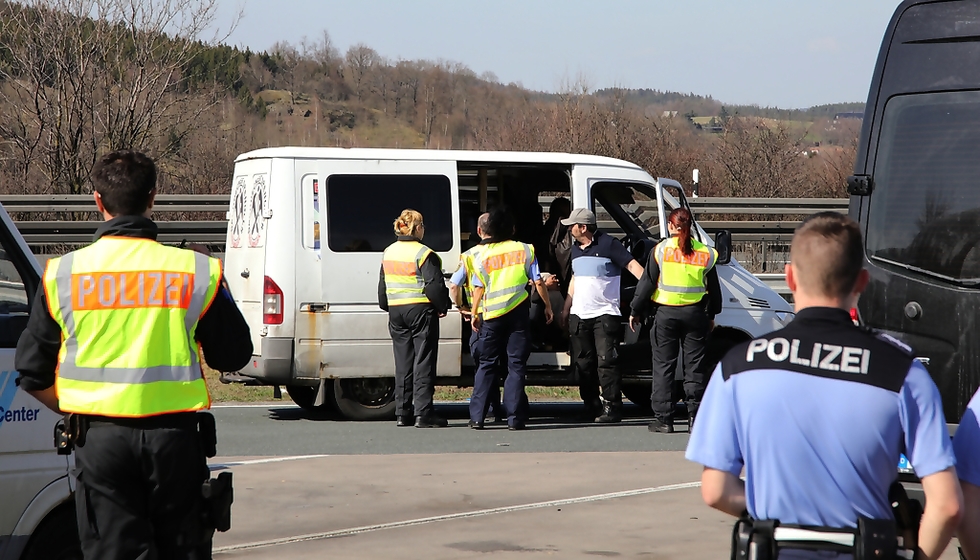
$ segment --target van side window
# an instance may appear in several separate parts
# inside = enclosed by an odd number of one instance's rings
[[[27,323],[30,307],[27,289],[17,268],[5,249],[0,249],[0,348],[15,348],[18,340]]]
[[[425,227],[423,242],[435,251],[449,251],[453,245],[452,201],[450,179],[443,175],[332,175],[326,178],[326,220],[328,247],[332,252],[381,252],[396,239],[393,229],[394,221],[404,209],[409,208],[419,211],[423,216]]]
[[[868,256],[875,260],[953,282],[980,280],[980,191],[977,187],[977,179],[980,175],[980,159],[974,154],[980,142],[980,93],[974,91],[893,97],[885,108],[874,172],[874,189],[871,195],[866,245]]]

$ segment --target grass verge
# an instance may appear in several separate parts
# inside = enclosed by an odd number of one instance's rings
[[[273,393],[274,389],[270,386],[248,386],[238,383],[224,384],[219,381],[220,373],[205,366],[204,371],[206,383],[213,403],[221,403],[270,402],[274,400]],[[569,387],[550,387],[528,386],[526,390],[530,401],[578,401],[580,397],[577,388]],[[454,402],[464,401],[470,398],[473,389],[448,386],[440,386],[435,389],[434,400]],[[290,404],[289,396],[284,395],[283,400]]]

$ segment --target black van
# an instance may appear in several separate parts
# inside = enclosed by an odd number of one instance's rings
[[[906,0],[898,7],[886,30],[871,83],[855,166],[855,175],[849,179],[850,216],[860,222],[865,236],[866,264],[872,280],[859,303],[859,317],[865,325],[885,331],[910,345],[928,366],[941,392],[948,423],[957,423],[980,381],[980,0],[946,1]]]

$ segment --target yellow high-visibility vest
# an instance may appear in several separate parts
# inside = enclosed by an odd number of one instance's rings
[[[706,293],[706,274],[714,266],[717,259],[717,251],[692,238],[691,241],[694,252],[690,255],[685,255],[679,246],[677,237],[672,237],[658,244],[653,252],[653,256],[660,269],[658,283],[652,299],[656,303],[672,306],[683,306],[699,302]]]
[[[384,250],[382,264],[385,275],[385,290],[389,306],[430,303],[424,292],[424,280],[421,273],[421,266],[432,251],[420,242],[413,240],[411,241],[397,241]]]
[[[482,305],[484,319],[493,319],[504,315],[512,310],[529,297],[526,288],[529,281],[530,268],[534,258],[533,248],[529,245],[515,241],[505,241],[486,245],[478,260],[480,277],[485,289]]]
[[[66,412],[115,417],[141,417],[205,409],[211,404],[199,360],[195,332],[199,320],[214,300],[221,277],[221,261],[193,251],[164,246],[151,239],[105,236],[88,247],[48,261],[43,279],[50,314],[61,327],[63,342],[59,353],[55,386],[60,408]]]
[[[463,286],[467,301],[471,306],[473,303],[473,291],[472,278],[477,272],[479,258],[486,246],[485,244],[479,244],[462,253],[460,264],[463,268],[465,276]],[[471,309],[475,314],[479,310]]]

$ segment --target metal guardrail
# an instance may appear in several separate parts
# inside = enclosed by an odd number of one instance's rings
[[[96,218],[97,209],[91,195],[0,195],[0,202],[8,212],[14,214],[18,226],[29,245],[78,244],[89,242],[100,222]],[[156,197],[154,209],[160,229],[160,242],[171,243],[183,241],[220,245],[224,243],[227,227],[227,220],[189,220],[171,221],[166,219],[170,213],[226,213],[229,207],[229,194],[169,194]],[[847,212],[848,199],[787,199],[703,197],[689,200],[696,215],[727,215],[731,214],[801,216],[827,210]],[[792,220],[763,221],[755,220],[697,220],[708,233],[724,229],[731,231],[734,242],[788,242],[800,222]],[[92,220],[54,221],[34,221],[23,213],[54,213],[58,212],[93,213]],[[551,197],[541,197],[542,201],[550,202]]]

